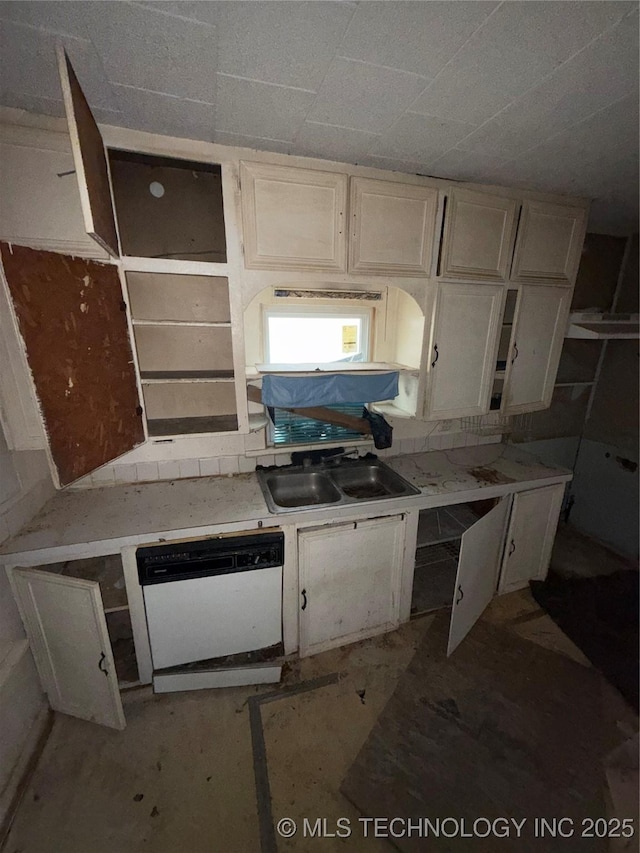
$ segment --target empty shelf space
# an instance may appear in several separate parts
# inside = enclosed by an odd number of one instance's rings
[[[68,577],[100,583],[100,591],[105,612],[126,609],[128,605],[125,583],[120,555],[110,555],[103,557],[89,558],[39,566],[38,569]]]
[[[140,378],[143,383],[162,382],[188,382],[211,381],[234,381],[234,372],[231,370],[193,370],[191,371],[141,371]]]
[[[220,415],[216,416],[184,418],[174,418],[152,419],[148,420],[148,431],[150,437],[187,435],[237,431],[238,427],[237,415]]]
[[[139,366],[142,375],[160,373],[218,372],[233,373],[233,355],[231,327],[206,327],[187,325],[174,326],[168,325],[136,325],[134,329]]]
[[[130,615],[128,611],[120,611],[107,614],[107,625],[119,686],[125,688],[139,684],[139,676]]]
[[[458,562],[458,552],[457,543],[446,543],[420,549],[417,555],[412,590],[411,615],[416,616],[435,610],[451,606],[453,601]],[[428,554],[419,552],[433,552]]]
[[[478,520],[478,516],[466,503],[452,506],[421,511],[419,516],[417,547],[421,548],[425,546],[449,542],[460,538],[463,532]]]

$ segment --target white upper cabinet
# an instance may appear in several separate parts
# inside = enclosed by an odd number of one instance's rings
[[[502,282],[507,280],[514,240],[517,205],[515,200],[491,194],[453,188],[448,195],[444,219],[444,226],[438,275],[444,279],[457,279]]]
[[[281,269],[346,271],[346,214],[347,176],[335,173],[248,162],[241,162],[240,169],[245,266],[251,269]]]
[[[505,400],[502,411],[509,415],[547,408],[550,404],[562,348],[571,299],[571,289],[563,287],[543,287],[536,285],[522,285],[518,300],[505,381]]]
[[[119,257],[119,246],[111,195],[108,165],[103,140],[72,66],[64,49],[60,47],[58,51],[58,65],[66,114],[86,231],[101,247],[114,257]]]
[[[579,264],[586,227],[587,212],[584,208],[533,201],[523,201],[511,275],[512,280],[522,282],[559,284],[569,285],[574,283]]]
[[[350,187],[350,220],[349,269],[353,272],[386,275],[424,276],[430,273],[433,251],[438,192],[435,188],[394,182],[352,177]]]
[[[427,383],[425,417],[430,420],[446,419],[485,414],[489,411],[491,392],[496,363],[499,327],[505,290],[501,285],[490,285],[479,287],[475,284],[438,283],[432,317],[429,349],[427,355]]]

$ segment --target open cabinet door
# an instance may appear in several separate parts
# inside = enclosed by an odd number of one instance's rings
[[[510,499],[502,499],[494,508],[464,532],[461,539],[461,544],[452,610],[447,654],[451,655],[479,618],[495,594],[504,543],[504,537],[510,503]]]
[[[58,486],[64,486],[129,451],[145,440],[133,356],[119,275],[116,266],[0,242],[0,256],[44,422],[54,474]]]
[[[63,577],[38,570],[17,568],[12,571],[13,584],[43,687],[54,710],[117,729],[124,729],[125,722],[112,652],[98,582]]]
[[[99,130],[65,50],[60,46],[57,51],[60,80],[71,142],[72,152],[80,194],[81,204],[86,231],[101,247],[114,257],[118,257],[118,240],[112,201],[108,167],[104,144]]]

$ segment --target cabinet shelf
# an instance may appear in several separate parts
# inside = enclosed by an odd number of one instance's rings
[[[235,432],[238,428],[238,421],[236,415],[220,415],[216,416],[181,418],[174,418],[152,419],[148,420],[148,431],[150,437],[178,437],[184,435],[190,435],[225,432]]]
[[[196,370],[194,371],[141,371],[140,376],[143,384],[174,382],[234,382],[234,373],[230,370],[218,370],[204,371]]]
[[[222,322],[213,321],[187,320],[145,320],[132,318],[132,322],[134,326],[158,326],[181,327],[199,327],[222,328],[231,328],[231,323],[226,321]]]

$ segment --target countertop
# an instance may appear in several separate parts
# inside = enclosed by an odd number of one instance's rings
[[[122,547],[166,539],[215,534],[258,527],[321,523],[344,518],[378,515],[494,497],[528,488],[569,481],[573,475],[569,470],[548,466],[511,445],[494,444],[475,447],[390,457],[383,461],[421,490],[421,495],[360,503],[333,509],[329,506],[281,516],[269,513],[255,473],[116,486],[58,492],[18,534],[0,546],[0,555],[12,555],[3,562],[34,565],[90,556],[118,553]]]

